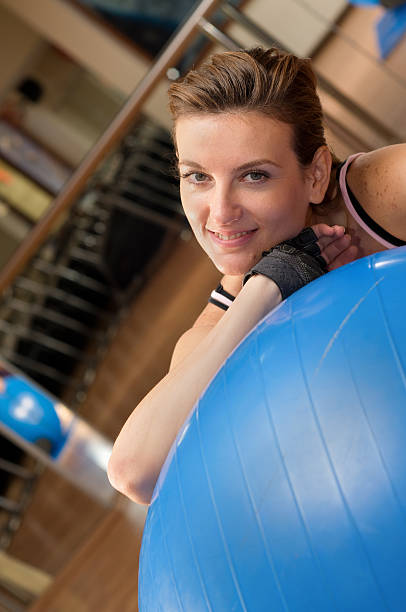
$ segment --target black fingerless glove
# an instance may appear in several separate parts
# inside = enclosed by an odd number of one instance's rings
[[[317,244],[317,236],[310,227],[304,229],[299,235],[292,239],[279,244],[263,253],[263,257],[246,275],[243,282],[244,285],[250,277],[256,274],[265,275],[277,284],[284,299],[308,283],[327,272],[327,264],[320,254],[320,250]]]

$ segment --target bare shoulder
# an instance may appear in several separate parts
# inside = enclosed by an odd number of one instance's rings
[[[362,206],[375,221],[390,233],[406,241],[406,144],[398,144],[381,148],[367,153],[355,159],[348,170],[348,182],[352,190]]]

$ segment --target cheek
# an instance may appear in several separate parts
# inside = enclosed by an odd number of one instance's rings
[[[186,217],[187,218],[192,229],[195,234],[199,233],[199,230],[202,224],[199,214],[198,209],[184,206],[184,210]]]
[[[180,194],[181,200],[184,212],[191,226],[194,231],[198,230],[200,226],[204,225],[205,221],[205,207],[203,203],[199,201],[199,198],[192,194],[188,193],[187,189],[183,189],[183,191],[181,187]]]
[[[285,203],[284,211],[287,223],[290,221],[295,222],[303,222],[309,208],[309,203],[307,186],[303,181],[299,181],[292,184],[286,195],[287,195]]]
[[[263,227],[267,230],[267,239],[274,243],[279,242],[294,236],[303,228],[306,223],[306,215],[309,209],[309,205],[306,196],[304,185],[300,184],[292,184],[286,187],[277,194],[273,194],[271,198],[261,206],[261,213],[258,208],[257,211],[260,215]]]

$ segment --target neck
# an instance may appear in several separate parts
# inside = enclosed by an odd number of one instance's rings
[[[366,232],[361,228],[348,212],[341,196],[336,197],[331,203],[331,210],[327,209],[327,212],[318,214],[316,208],[310,209],[306,221],[306,225],[314,225],[320,223],[324,223],[328,225],[340,225],[345,227],[346,233],[351,236],[352,245],[357,247],[358,251],[357,258],[381,251],[385,249],[381,244],[377,242]]]
[[[306,225],[312,225],[322,223],[329,225],[341,225],[345,227],[348,232],[349,226],[349,217],[345,206],[340,194],[337,194],[331,202],[326,206],[322,206],[319,213],[317,206],[309,207],[309,211],[306,220]]]

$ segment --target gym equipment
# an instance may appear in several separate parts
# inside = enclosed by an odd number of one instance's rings
[[[143,612],[252,610],[256,612],[345,610],[350,611],[406,610],[406,376],[406,339],[405,298],[406,247],[366,257],[321,277],[288,298],[249,334],[219,371],[179,433],[160,474],[149,509],[142,545],[139,586],[140,608]]]

